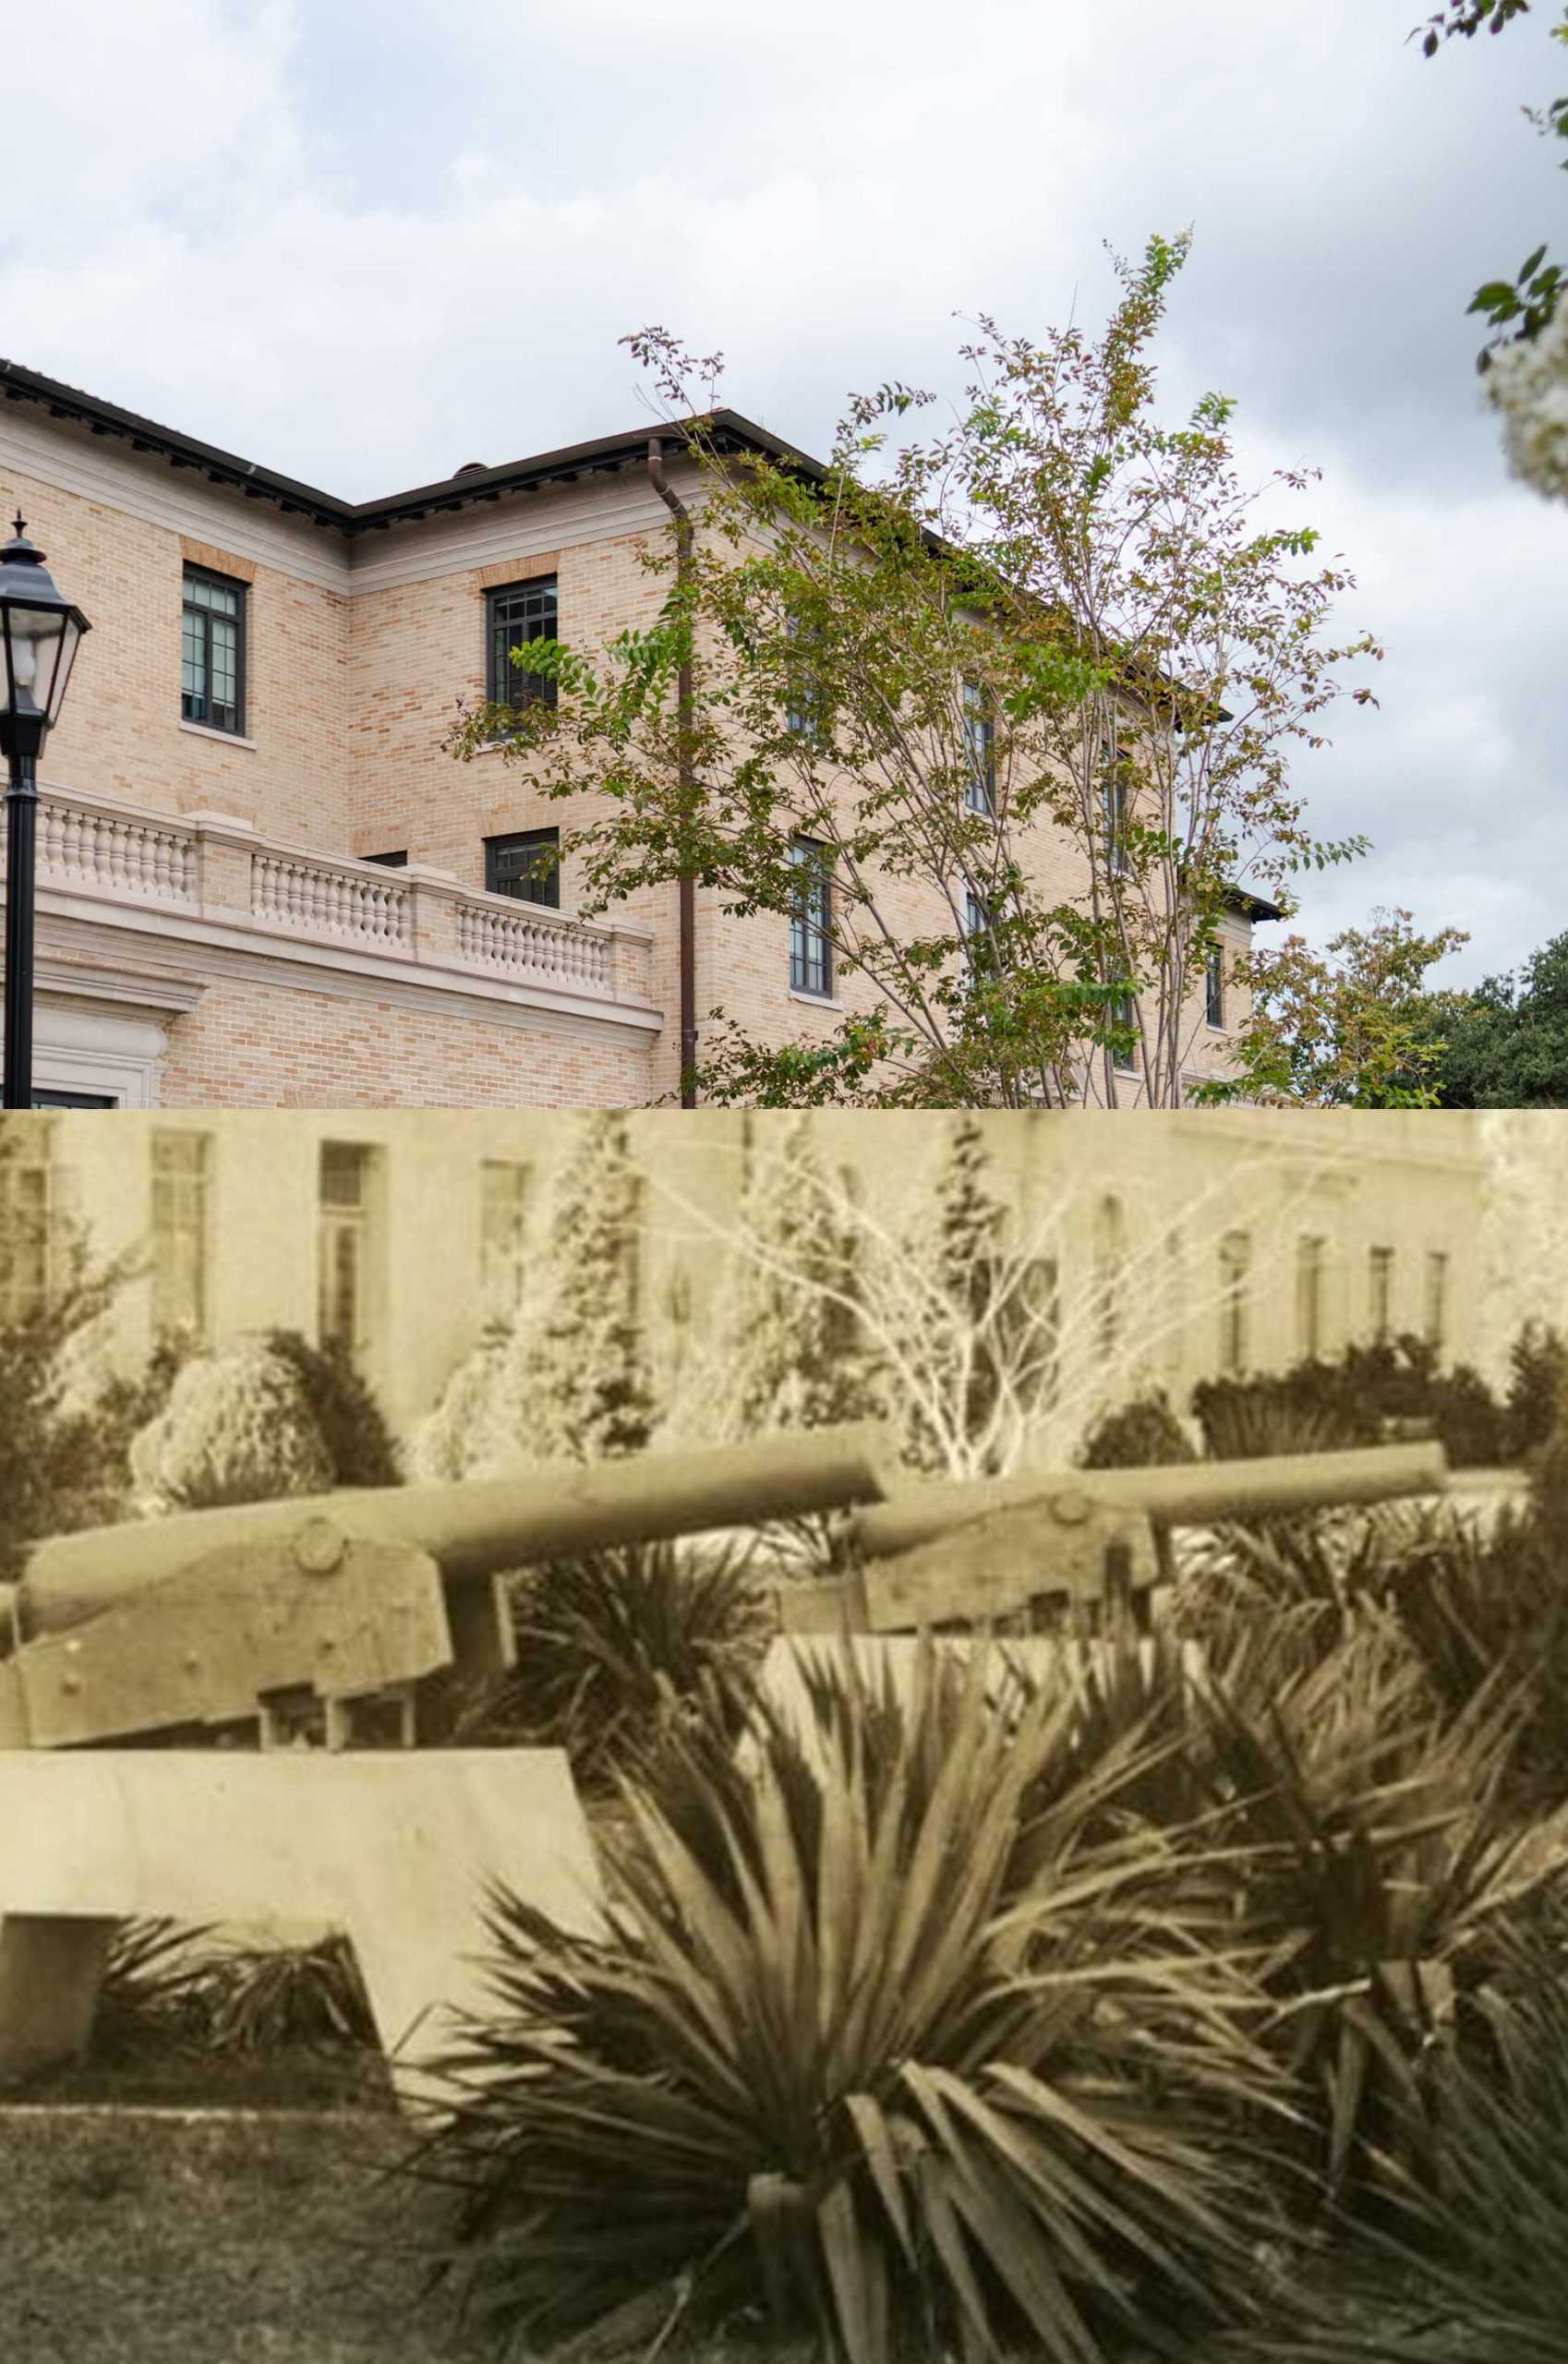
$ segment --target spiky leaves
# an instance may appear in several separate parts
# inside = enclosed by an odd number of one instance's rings
[[[1055,2364],[1097,2364],[1112,2337],[1134,2332],[1168,2352],[1170,2322],[1212,2322],[1240,2298],[1247,2209],[1234,2125],[1267,2092],[1267,2065],[1246,2032],[1256,1995],[1170,1868],[1176,1842],[1136,1823],[1109,1831],[1104,1766],[1051,1800],[1055,1841],[1020,1879],[1034,1798],[1076,1727],[1073,1701],[1061,1688],[1012,1685],[1003,1706],[979,1652],[965,1671],[925,1652],[908,1693],[826,1678],[810,1747],[779,1719],[764,1719],[751,1770],[689,1786],[673,1814],[645,1784],[628,1789],[636,1842],[616,1851],[612,1928],[597,1943],[569,1937],[513,1899],[498,1907],[497,2017],[475,2028],[459,2061],[460,2107],[430,2157],[470,2186],[462,2234],[473,2255],[475,2298],[533,2337],[552,2338],[636,2300],[710,2324],[766,2298],[779,2321],[859,2364],[932,2339],[995,2353],[1007,2337],[1028,2334]],[[1148,1752],[1130,1745],[1121,1779]]]

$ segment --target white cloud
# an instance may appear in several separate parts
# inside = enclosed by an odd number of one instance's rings
[[[1069,309],[1092,323],[1109,285],[1100,240],[1136,249],[1151,229],[1197,224],[1196,253],[1174,296],[1164,356],[1174,402],[1216,383],[1240,397],[1249,460],[1323,463],[1327,481],[1303,504],[1360,578],[1345,617],[1387,640],[1377,715],[1348,714],[1302,775],[1322,835],[1371,832],[1376,858],[1313,887],[1304,916],[1321,931],[1381,900],[1474,927],[1471,971],[1512,964],[1560,922],[1568,832],[1561,814],[1562,517],[1508,482],[1470,373],[1469,288],[1533,245],[1558,193],[1516,110],[1550,93],[1555,56],[1533,23],[1428,65],[1361,0],[1286,12],[1245,0],[1122,0],[1116,10],[939,0],[798,0],[787,15],[700,0],[403,2],[391,12],[345,0],[80,0],[37,12],[7,54],[8,181],[42,191],[0,238],[0,315],[13,356],[331,488],[360,497],[628,424],[639,416],[637,373],[616,340],[651,320],[730,357],[729,398],[801,443],[823,445],[843,392],[900,375],[958,391],[959,310],[1034,332]]]

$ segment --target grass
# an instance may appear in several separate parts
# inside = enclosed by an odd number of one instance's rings
[[[472,2353],[452,2343],[451,2319],[436,2305],[418,2306],[428,2248],[440,2239],[440,2210],[404,2187],[394,2195],[381,2178],[407,2139],[398,2120],[389,2117],[175,2117],[21,2107],[0,2111],[0,2186],[6,2202],[0,2241],[0,2355],[7,2364],[437,2364]]]
[[[428,2260],[446,2234],[444,2194],[382,2181],[406,2140],[397,2119],[340,2117],[189,2117],[26,2107],[0,2110],[0,2188],[6,2198],[0,2237],[0,2355],[6,2364],[494,2364],[495,2349],[464,2340],[449,2308],[424,2294]],[[700,2364],[790,2364],[790,2357],[740,2333],[703,2343]],[[592,2364],[644,2364],[647,2341],[630,2337],[596,2354]],[[1346,2310],[1356,2325],[1375,2334],[1376,2318],[1363,2299]],[[1229,2350],[1227,2364],[1251,2364],[1242,2350]]]

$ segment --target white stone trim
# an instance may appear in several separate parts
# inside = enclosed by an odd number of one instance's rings
[[[42,992],[34,1000],[33,1082],[39,1090],[106,1097],[118,1108],[146,1109],[160,1106],[163,1067],[168,1046],[165,1027],[153,1018],[121,1015],[103,1009],[78,1010],[58,1007]]]
[[[85,428],[27,417],[31,405],[0,403],[0,472],[14,471],[63,490],[93,500],[163,530],[225,548],[257,564],[343,595],[349,587],[348,555],[341,535],[301,519],[289,521],[276,514],[268,503],[207,485],[193,469],[176,470],[160,456],[131,453],[127,447],[92,438]]]
[[[42,890],[39,893],[39,932],[54,947],[104,951],[106,935],[122,935],[200,971],[204,984],[237,979],[268,987],[460,1018],[535,1034],[545,1033],[626,1047],[647,1047],[663,1032],[663,1013],[651,1007],[561,995],[432,965],[378,959],[191,919],[185,914],[100,903]]]
[[[254,751],[258,743],[254,739],[196,723],[179,716],[176,726],[180,730],[223,745]]]

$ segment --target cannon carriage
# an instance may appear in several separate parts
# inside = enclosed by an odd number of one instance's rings
[[[1174,1528],[1445,1490],[1448,1470],[1435,1444],[1148,1470],[1039,1472],[958,1486],[913,1480],[875,1426],[856,1426],[491,1483],[343,1492],[90,1530],[35,1546],[0,1616],[0,2077],[26,2075],[83,2046],[115,1921],[146,1912],[200,1921],[326,1911],[354,1941],[382,2042],[413,2075],[443,2050],[442,2011],[483,2007],[484,1894],[498,1878],[563,1920],[592,1924],[600,1907],[594,1848],[561,1750],[447,1748],[453,1696],[516,1664],[506,1573],[594,1549],[691,1537],[824,1512],[845,1514],[845,1573],[779,1587],[780,1648],[997,1622],[1047,1595],[1089,1606],[1124,1598],[1140,1613],[1169,1569]]]

